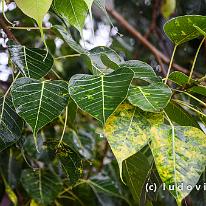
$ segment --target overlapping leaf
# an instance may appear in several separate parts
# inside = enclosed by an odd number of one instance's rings
[[[88,11],[88,8],[86,2],[83,0],[77,0],[79,1],[73,0],[63,0],[65,1],[59,0],[54,0],[53,3],[53,7],[55,11],[56,12],[65,19],[73,26],[80,31],[81,34],[83,28]]]
[[[191,40],[196,38],[200,36],[203,36],[203,32],[206,32],[206,18],[205,16],[191,15],[187,15],[185,16],[180,16],[172,19],[165,24],[164,29],[165,32],[170,39],[174,44],[179,45],[183,43]]]
[[[192,191],[187,189],[187,186],[190,185],[193,187],[196,185],[201,175],[205,168],[206,164],[206,142],[205,144],[206,135],[202,131],[198,129],[193,127],[189,127],[179,126],[173,128],[169,125],[160,125],[152,128],[151,133],[152,142],[151,144],[151,148],[155,161],[158,172],[162,180],[166,185],[167,188],[172,185],[173,185],[175,189],[170,191],[176,199],[179,206],[181,205],[182,199],[188,195]],[[182,189],[177,187],[183,183]]]
[[[150,83],[160,81],[160,79],[155,73],[152,67],[146,63],[141,61],[135,60],[132,60],[125,62],[121,64],[120,65],[121,68],[127,68],[132,70],[135,74],[134,78],[140,79]]]
[[[150,139],[150,130],[152,125],[157,125],[163,122],[163,114],[148,113],[144,112],[137,108],[127,103],[122,103],[110,118],[107,120],[104,131],[111,148],[119,164],[120,172],[122,172],[122,162],[139,151],[147,144]]]
[[[20,117],[16,114],[15,109],[10,99],[10,98],[3,99],[5,98],[1,97],[0,100],[0,151],[1,151],[10,146],[20,139],[22,130],[23,122]]]
[[[147,159],[141,152],[138,153],[130,157],[123,162],[123,175],[135,201],[138,205],[139,205],[141,198],[142,191],[146,189],[144,187],[145,185],[146,180],[147,182],[148,175],[150,171],[151,167]]]
[[[49,171],[45,171],[40,169],[35,171],[31,169],[27,169],[23,171],[21,175],[21,182],[24,188],[29,195],[36,201],[41,204],[45,205],[49,205],[55,200],[59,193],[62,189],[62,183],[59,177],[51,172]]]
[[[129,100],[131,104],[140,108],[145,111],[152,112],[158,112],[162,110],[162,109],[166,107],[170,100],[172,93],[171,89],[166,85],[162,83],[154,83],[147,86],[139,86],[131,87],[129,92],[128,99]]]
[[[64,109],[68,102],[68,86],[66,82],[60,80],[54,81],[44,81],[40,82],[40,81],[28,78],[19,78],[14,84],[12,88],[12,96],[14,105],[18,114],[32,127],[34,135],[35,136],[39,129],[40,129],[61,114],[62,110]]]
[[[69,90],[70,94],[73,99],[81,109],[87,112],[91,115],[97,119],[103,124],[105,123],[108,118],[115,110],[120,103],[126,98],[128,91],[129,86],[132,80],[134,75],[133,71],[126,69],[120,69],[108,75],[95,76],[79,74],[72,77],[69,84]]]
[[[48,53],[47,55],[47,51],[40,49],[32,48],[28,48],[14,43],[10,43],[9,48],[9,50],[11,57],[12,62],[14,63],[25,77],[31,77],[29,78],[39,79],[46,75],[49,72],[53,65],[53,59],[51,55]]]
[[[172,72],[169,77],[170,80],[180,86],[186,85],[188,83],[189,77],[185,74],[181,72],[177,71],[173,72]]]

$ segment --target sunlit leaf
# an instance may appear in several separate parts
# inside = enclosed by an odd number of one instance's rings
[[[187,15],[185,16],[180,16],[172,19],[165,24],[164,29],[165,32],[170,39],[174,44],[179,45],[186,42],[196,38],[200,36],[203,36],[202,32],[200,32],[197,28],[197,27],[201,29],[204,33],[206,30],[206,18],[205,16],[193,15]]]
[[[58,14],[65,19],[81,33],[83,28],[88,11],[88,9],[87,5],[84,0],[62,0],[54,0],[53,3],[53,7],[56,13]]]
[[[165,18],[169,18],[170,17],[173,12],[174,14],[174,12],[176,8],[176,0],[164,0],[161,7],[161,11],[162,13]]]
[[[36,201],[41,204],[45,205],[49,205],[55,200],[59,193],[62,189],[62,183],[59,177],[51,172],[49,171],[45,171],[40,169],[35,171],[31,169],[27,169],[23,171],[21,175],[21,182],[24,188],[29,195],[31,197]]]
[[[69,90],[70,94],[73,99],[81,109],[87,112],[91,115],[97,119],[103,124],[105,123],[108,118],[114,111],[121,102],[123,102],[127,95],[129,86],[135,73],[128,69],[120,69],[108,75],[95,76],[91,75],[79,74],[72,77],[69,83]]]
[[[163,121],[163,114],[148,113],[144,112],[137,108],[127,103],[122,103],[110,118],[107,121],[104,129],[105,135],[116,158],[118,162],[120,169],[120,174],[122,171],[122,162],[142,149],[150,140],[150,130],[152,125],[161,124]]]
[[[194,127],[176,126],[173,128],[169,125],[160,125],[152,128],[150,137],[152,138],[151,148],[155,161],[158,172],[162,180],[165,184],[167,188],[173,184],[174,190],[170,190],[170,191],[177,201],[178,205],[180,206],[182,199],[186,197],[192,190],[187,189],[188,184],[193,187],[196,185],[201,175],[205,168],[206,164],[206,142],[205,144],[206,135],[200,130]],[[183,184],[182,190],[178,186]]]
[[[19,78],[14,84],[12,88],[12,96],[14,105],[18,114],[31,126],[35,137],[38,131],[38,130],[59,116],[67,104],[68,102],[68,84],[65,82],[60,80],[52,81],[40,81],[28,78]]]
[[[128,96],[128,100],[129,100],[131,104],[140,108],[145,111],[152,112],[158,112],[162,110],[162,109],[166,107],[170,100],[172,93],[171,89],[166,85],[163,83],[154,83],[147,86],[139,86],[131,87]]]
[[[146,63],[141,61],[135,60],[129,60],[131,61],[127,61],[121,64],[120,65],[121,68],[127,68],[132,70],[135,74],[134,78],[140,79],[150,83],[160,81],[160,79],[155,73],[152,67]]]
[[[23,122],[19,116],[17,114],[10,99],[10,98],[3,99],[5,98],[1,97],[0,100],[0,151],[4,150],[5,149],[13,144],[18,141],[21,137]]]
[[[51,55],[48,53],[47,55],[47,51],[40,49],[32,48],[28,48],[15,43],[10,43],[9,48],[9,50],[11,57],[12,62],[14,63],[25,77],[31,77],[29,78],[39,79],[46,75],[51,69],[53,65],[53,59]]]

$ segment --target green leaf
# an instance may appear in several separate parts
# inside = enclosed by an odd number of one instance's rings
[[[37,24],[39,25],[42,37],[43,37],[43,35],[42,22],[44,17],[48,11],[51,5],[53,0],[15,0],[15,1],[17,5],[23,12],[23,13],[32,18],[35,20],[36,20]]]
[[[151,125],[160,124],[163,122],[163,114],[148,113],[144,112],[128,103],[122,103],[117,109],[110,117],[107,121],[104,130],[105,135],[116,158],[120,168],[120,174],[122,171],[122,162],[139,151],[149,142],[150,138],[150,133]]]
[[[201,86],[195,86],[188,90],[190,91],[190,92],[198,94],[205,96],[206,96],[206,86],[203,86],[199,85]]]
[[[10,99],[11,98],[5,98],[5,100],[2,96],[0,99],[0,151],[4,150],[5,149],[13,144],[18,141],[21,137],[23,122],[20,117],[16,114],[15,109]]]
[[[132,194],[133,198],[138,205],[139,205],[141,198],[142,191],[145,190],[145,182],[146,182],[148,177],[148,173],[150,172],[151,167],[146,157],[140,152],[139,152],[125,160],[123,163],[123,175],[126,181],[126,183],[130,190]],[[142,166],[137,166],[140,165]]]
[[[54,0],[53,3],[53,7],[56,13],[65,19],[81,33],[82,33],[82,31],[85,21],[88,11],[88,9],[87,5],[84,0],[63,0],[65,1],[59,0]]]
[[[87,112],[103,124],[105,123],[108,118],[115,110],[119,104],[124,101],[127,95],[129,86],[133,78],[134,74],[131,70],[127,69],[120,69],[108,75],[104,75],[98,76],[79,74],[72,77],[69,83],[69,92],[71,96],[78,106],[83,110]]]
[[[139,86],[131,87],[129,91],[128,100],[129,100],[131,104],[140,108],[144,111],[153,112],[158,112],[162,110],[162,109],[166,107],[170,100],[172,93],[171,89],[166,85],[163,83],[154,83],[147,86]]]
[[[25,171],[24,169],[21,175],[21,182],[24,188],[29,195],[36,201],[41,204],[46,205],[50,205],[55,200],[59,193],[62,189],[62,183],[59,177],[51,172],[49,171],[45,171],[40,169],[35,171],[31,169],[26,169]]]
[[[119,65],[121,68],[130,69],[135,73],[134,79],[135,78],[139,79],[150,83],[160,81],[160,78],[158,78],[153,69],[151,66],[144,62],[136,60],[131,60],[129,61],[128,61]]]
[[[89,10],[91,11],[92,3],[93,5],[94,0],[84,0],[87,5]]]
[[[170,17],[172,13],[173,14],[175,12],[176,6],[176,0],[164,0],[161,7],[161,11],[163,15],[166,19]]]
[[[91,177],[88,181],[87,179],[86,182],[92,189],[96,195],[102,206],[106,204],[102,203],[103,199],[101,198],[100,198],[99,194],[106,194],[113,197],[117,197],[118,199],[122,199],[126,201],[128,204],[128,200],[124,197],[124,195],[119,192],[118,189],[117,184],[116,186],[114,182],[110,177],[106,176],[98,175],[99,176],[95,176]]]
[[[181,107],[173,101],[170,101],[170,102],[164,110],[167,114],[170,119],[178,124],[182,126],[191,126],[195,127],[200,128],[199,124],[197,122],[194,118],[194,117]]]
[[[172,19],[165,24],[164,29],[165,32],[170,39],[175,45],[179,45],[186,42],[196,38],[200,36],[203,36],[203,32],[206,32],[206,18],[205,16],[193,15],[188,15],[184,16],[180,16]],[[197,28],[197,27],[200,29],[199,31]]]
[[[152,142],[151,144],[151,148],[154,158],[158,172],[162,180],[165,184],[167,188],[172,185],[174,185],[174,190],[170,190],[170,191],[177,201],[178,205],[181,206],[181,200],[189,194],[191,190],[187,190],[186,186],[190,185],[193,187],[196,185],[201,175],[205,168],[206,164],[206,142],[205,144],[206,135],[200,130],[196,128],[192,127],[178,126],[172,127],[169,125],[161,125],[152,128],[151,133]],[[184,186],[182,189],[177,187],[177,186],[181,185],[182,182]]]
[[[90,58],[89,62],[90,60],[89,66],[90,64],[90,71],[95,75],[108,74],[113,72],[113,70],[115,70],[119,68],[119,66],[118,65],[123,62],[122,58],[113,50],[107,47],[101,46],[102,47],[97,47],[89,51],[89,54],[86,55]]]
[[[39,79],[43,77],[49,72],[53,65],[53,59],[51,55],[44,50],[40,49],[32,48],[28,48],[14,43],[10,43],[9,46],[9,50],[11,57],[12,62],[13,62],[25,77],[31,77],[29,78]]]
[[[70,184],[74,184],[82,177],[83,173],[83,168],[82,161],[79,155],[72,149],[67,145],[65,144],[61,144],[61,146],[57,148],[57,156],[60,161],[63,168],[66,174],[69,179]]]
[[[61,35],[66,43],[75,51],[81,54],[88,54],[88,51],[81,47],[73,38],[70,32],[68,30],[67,31],[65,27],[59,25],[55,25],[54,27]]]
[[[177,71],[173,72],[169,75],[169,80],[170,80],[180,86],[182,86],[188,84],[189,77],[185,74],[181,72]]]
[[[19,78],[14,84],[11,91],[14,105],[18,114],[32,127],[35,138],[38,131],[44,126],[60,115],[63,110],[68,102],[68,84],[65,82],[60,80],[52,81],[47,80],[42,82],[34,79],[26,78]]]

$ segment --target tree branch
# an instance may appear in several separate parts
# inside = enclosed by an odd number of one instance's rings
[[[161,59],[164,63],[168,64],[170,63],[170,59],[166,56],[160,51],[152,44],[138,31],[131,25],[128,22],[124,17],[115,10],[110,8],[106,8],[109,14],[123,27],[135,38],[139,41],[153,53],[157,60],[158,61]],[[180,71],[184,73],[189,74],[189,70],[179,65],[174,63],[173,66],[174,69]],[[197,76],[203,76],[196,72],[194,74]]]
[[[0,28],[2,28],[6,34],[9,39],[14,41],[17,42],[18,42],[18,41],[14,35],[10,30],[7,25],[2,15],[0,15]]]

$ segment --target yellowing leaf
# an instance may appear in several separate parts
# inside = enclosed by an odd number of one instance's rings
[[[161,10],[162,13],[165,18],[169,18],[172,13],[174,13],[174,12],[176,8],[176,0],[164,0],[162,5]]]
[[[163,122],[163,115],[161,114],[146,113],[128,103],[122,103],[118,108],[114,113],[114,114],[110,116],[106,123],[104,131],[113,152],[118,162],[120,169],[120,174],[122,171],[122,162],[142,149],[148,142],[150,138],[150,133],[151,125],[155,125]]]
[[[172,127],[169,125],[160,125],[152,128],[150,136],[152,140],[151,148],[154,158],[158,172],[162,180],[165,184],[167,188],[169,187],[174,187],[174,190],[170,190],[170,191],[177,201],[178,205],[180,206],[182,199],[186,197],[191,191],[187,189],[188,184],[193,187],[196,185],[201,175],[205,168],[206,164],[206,135],[200,130],[196,128],[183,126]],[[181,189],[181,184],[184,186]]]

